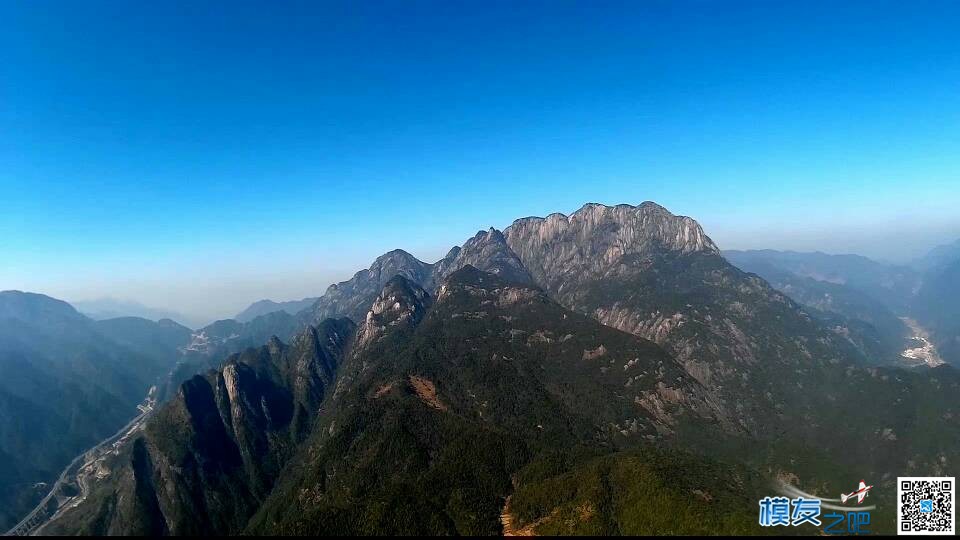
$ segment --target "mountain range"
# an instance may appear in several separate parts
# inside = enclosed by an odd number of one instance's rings
[[[9,528],[31,506],[71,459],[117,430],[135,415],[137,405],[147,397],[148,391],[173,366],[177,348],[188,341],[191,331],[170,320],[152,321],[132,317],[100,321],[95,321],[79,313],[69,304],[43,295],[4,290],[0,295],[0,366],[4,375],[0,379],[0,500],[0,522]]]
[[[914,306],[916,316],[931,332],[936,346],[941,356],[947,361],[955,365],[960,365],[960,305],[957,301],[960,296],[960,256],[955,260],[932,267],[925,275],[925,279],[917,294]]]
[[[179,312],[147,306],[137,302],[106,297],[92,300],[73,301],[69,303],[78,311],[95,320],[102,320],[126,317],[135,317],[155,321],[163,319],[175,320],[178,324],[190,327],[198,326],[195,319]]]
[[[319,298],[306,298],[299,300],[276,302],[266,299],[255,302],[232,318],[241,323],[248,322],[262,315],[266,315],[275,312],[282,311],[294,315],[307,308],[311,307]]]
[[[498,534],[504,531],[606,534],[756,532],[756,503],[779,479],[814,493],[839,493],[854,478],[871,478],[876,485],[878,533],[891,518],[897,476],[946,473],[959,459],[960,377],[952,366],[905,369],[895,358],[903,310],[912,310],[940,336],[949,335],[952,305],[936,304],[921,316],[916,303],[956,284],[949,264],[932,275],[914,269],[877,267],[868,260],[772,253],[722,253],[697,222],[649,202],[637,206],[588,204],[573,214],[518,219],[506,229],[481,231],[436,263],[423,263],[400,249],[387,253],[295,314],[280,309],[245,321],[221,321],[192,333],[166,386],[169,399],[147,421],[145,429],[105,457],[95,477],[78,478],[74,497],[40,532],[66,534]]]
[[[781,252],[770,250],[744,251],[725,251],[724,256],[742,269],[758,274],[822,319],[838,333],[853,341],[864,355],[880,364],[902,360],[900,353],[918,339],[915,329],[917,320],[933,342],[939,359],[960,366],[960,310],[957,306],[957,277],[960,273],[960,240],[953,243],[936,247],[925,257],[915,260],[909,265],[888,265],[855,255],[831,255],[820,253]]]

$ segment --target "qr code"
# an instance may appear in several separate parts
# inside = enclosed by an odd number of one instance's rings
[[[955,535],[955,515],[954,511],[955,491],[955,477],[899,477],[898,482],[898,534],[907,535]]]

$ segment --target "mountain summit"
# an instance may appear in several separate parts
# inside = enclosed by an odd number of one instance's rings
[[[400,275],[417,284],[425,283],[429,278],[433,266],[423,262],[402,249],[396,249],[378,257],[368,269],[357,272],[350,280],[332,285],[327,290],[305,313],[313,321],[318,322],[329,317],[346,316],[357,322],[363,321],[371,301],[394,276]]]
[[[609,206],[593,203],[587,204],[569,216],[558,213],[551,214],[545,218],[531,217],[516,220],[504,231],[508,243],[538,279],[564,272],[587,270],[594,271],[624,256],[641,256],[660,249],[684,253],[702,252],[719,253],[719,249],[694,220],[684,216],[676,216],[653,202],[645,202],[637,206],[625,205]],[[537,261],[536,252],[544,252],[548,246],[552,256]]]

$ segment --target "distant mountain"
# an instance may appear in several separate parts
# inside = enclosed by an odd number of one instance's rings
[[[279,336],[285,339],[300,330],[303,326],[296,317],[284,311],[276,311],[257,317],[250,321],[242,322],[232,319],[227,319],[214,322],[194,332],[190,342],[183,348],[187,351],[201,353],[207,356],[223,358],[232,353],[241,351],[246,348],[260,345],[272,336]]]
[[[907,310],[921,283],[921,274],[911,267],[884,264],[859,255],[836,255],[817,252],[807,253],[788,251],[762,250],[741,251],[732,250],[723,252],[726,257],[739,266],[752,267],[759,265],[770,265],[800,277],[805,277],[818,281],[844,285],[857,290],[882,303],[895,312],[903,312]]]
[[[925,276],[923,284],[915,299],[913,308],[917,318],[933,333],[933,340],[942,358],[955,366],[960,366],[960,256],[951,262],[944,261],[939,265],[931,267]]]
[[[905,315],[917,320],[931,337],[931,341],[944,361],[960,366],[960,312],[956,307],[958,275],[957,268],[960,263],[960,240],[935,248],[929,254],[913,262],[910,267],[888,265],[857,256],[771,251],[728,251],[723,254],[739,267],[762,276],[779,289],[807,307],[838,333],[847,337],[868,357],[895,358],[894,352],[905,349],[902,337],[907,334],[904,324],[896,319]]]
[[[174,395],[181,384],[198,373],[218,368],[226,357],[232,354],[242,352],[248,348],[260,346],[272,337],[277,336],[285,342],[304,329],[306,325],[302,320],[284,311],[274,311],[245,322],[229,319],[217,321],[195,331],[190,336],[186,343],[179,347],[178,363],[161,389],[161,395],[165,398]]]
[[[951,264],[960,259],[960,238],[951,243],[937,246],[932,249],[924,256],[913,261],[910,265],[920,272],[926,274],[930,273],[935,274],[943,271]]]
[[[101,298],[93,300],[77,301],[70,302],[78,311],[95,320],[101,320],[125,317],[136,317],[156,321],[163,319],[170,319],[180,324],[192,327],[197,322],[185,315],[172,311],[149,307],[133,301],[110,298]]]
[[[823,258],[822,254],[807,254],[812,261],[808,263],[797,263],[805,254],[765,251],[726,251],[722,254],[739,269],[759,275],[774,287],[805,307],[811,314],[821,319],[825,325],[837,334],[851,341],[871,364],[886,364],[902,362],[901,353],[907,346],[908,328],[887,302],[875,298],[866,292],[844,282],[819,280],[804,274],[803,269],[813,267]],[[801,273],[793,273],[799,268]]]
[[[52,482],[67,463],[82,451],[116,431],[137,413],[136,406],[146,397],[148,389],[173,367],[177,347],[186,343],[190,331],[170,321],[158,323],[141,319],[94,321],[82,315],[65,302],[42,295],[15,291],[0,292],[0,416],[0,501],[0,527],[10,527],[36,501],[41,492],[33,485]]]
[[[79,313],[69,303],[40,294],[9,290],[0,292],[0,319],[10,322],[14,321],[21,323],[54,328],[62,328],[77,324],[86,324],[88,319]]]
[[[162,363],[169,364],[170,360],[176,358],[183,347],[190,342],[193,331],[169,319],[162,319],[156,322],[141,318],[133,317],[122,317],[118,318],[96,321],[93,326],[97,331],[116,343],[137,351],[142,354],[155,356]]]
[[[252,304],[243,311],[235,316],[234,319],[240,322],[248,322],[259,316],[279,311],[283,311],[289,314],[294,315],[313,305],[319,299],[315,297],[300,300],[277,302],[267,299],[261,300]]]
[[[738,267],[762,276],[779,289],[807,307],[838,333],[847,337],[868,357],[897,360],[895,353],[906,348],[902,338],[909,333],[898,317],[907,316],[917,319],[930,334],[939,354],[948,362],[960,366],[960,312],[955,307],[957,295],[957,267],[960,263],[960,240],[953,243],[936,247],[927,255],[913,262],[910,267],[888,265],[853,255],[828,255],[820,253],[779,252],[770,250],[748,251],[727,251],[723,254]]]

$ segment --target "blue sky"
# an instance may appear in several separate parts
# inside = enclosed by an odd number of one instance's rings
[[[698,220],[724,248],[770,247],[859,253],[894,259],[915,256],[934,244],[960,237],[960,2],[493,2],[0,2],[0,20],[0,287],[33,290],[72,300],[110,295],[207,317],[229,316],[258,298],[288,299],[321,294],[329,282],[347,277],[382,252],[399,246],[431,262],[482,227],[506,227],[515,217],[573,211],[586,202],[635,203],[650,199]]]

